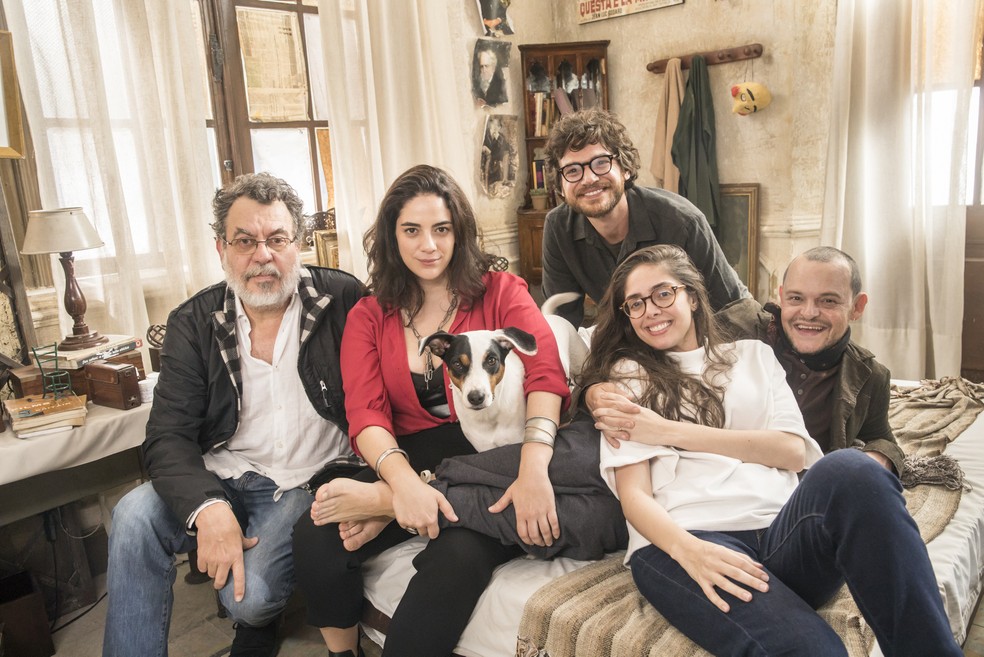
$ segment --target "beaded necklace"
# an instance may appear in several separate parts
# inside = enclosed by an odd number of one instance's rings
[[[435,369],[432,360],[431,351],[428,345],[423,352],[425,389],[429,389],[429,384],[433,377]],[[452,297],[448,308],[443,318],[437,327],[435,333],[443,330],[453,314],[458,304],[458,294],[456,290],[452,290]],[[413,323],[413,318],[408,316],[407,322],[405,326],[410,328],[418,343],[422,337]]]

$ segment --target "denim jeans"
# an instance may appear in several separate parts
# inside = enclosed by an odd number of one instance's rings
[[[107,576],[108,604],[103,651],[105,657],[167,655],[167,641],[173,601],[172,585],[175,579],[175,555],[196,548],[196,538],[187,534],[184,519],[176,519],[149,481],[124,496],[113,510],[113,524],[109,544],[109,559]],[[221,481],[246,536],[259,538],[258,544],[244,553],[246,581],[244,599],[237,603],[234,599],[231,571],[226,586],[219,592],[220,600],[234,620],[245,625],[262,626],[273,620],[285,606],[294,586],[293,561],[291,553],[292,527],[299,517],[310,508],[312,497],[299,488],[287,491],[275,503],[273,496],[277,488],[273,481],[254,472],[248,472],[240,478]]]
[[[717,589],[732,609],[727,614],[715,608],[682,566],[652,544],[634,553],[630,561],[633,577],[642,594],[678,629],[714,655],[847,655],[839,636],[813,611],[827,601],[845,581],[886,657],[963,655],[951,633],[926,548],[904,503],[898,478],[856,449],[834,451],[810,468],[773,523],[764,530],[731,532],[693,531],[694,536],[743,552],[764,565],[770,576],[768,593],[753,592],[752,601],[747,603]]]

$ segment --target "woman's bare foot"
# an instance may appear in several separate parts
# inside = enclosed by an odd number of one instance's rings
[[[343,545],[347,551],[355,551],[376,537],[394,519],[390,517],[380,516],[363,520],[343,522],[339,523],[339,533],[343,541]]]
[[[311,510],[311,516],[316,526],[336,522],[363,520],[380,516],[393,516],[392,503],[392,492],[388,485],[381,481],[369,483],[339,477],[318,488]]]

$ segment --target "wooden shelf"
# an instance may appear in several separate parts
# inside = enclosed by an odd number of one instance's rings
[[[533,186],[532,175],[535,151],[545,145],[550,128],[562,115],[562,108],[575,110],[593,107],[608,109],[608,71],[607,54],[608,40],[598,41],[520,45],[524,86],[524,113],[527,189],[523,207],[517,214],[520,257],[520,272],[530,285],[539,285],[542,279],[542,239],[544,220],[548,210],[532,210],[529,189]],[[544,181],[554,200],[560,196],[553,188],[554,175],[548,170],[544,170]]]

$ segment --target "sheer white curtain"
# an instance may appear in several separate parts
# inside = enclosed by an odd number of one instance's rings
[[[4,5],[15,46],[15,57],[26,113],[36,148],[43,207],[83,206],[106,246],[76,253],[76,271],[88,303],[86,322],[100,332],[142,336],[150,322],[163,322],[167,312],[198,289],[222,277],[209,227],[212,178],[205,127],[206,99],[199,59],[188,54],[200,48],[188,0],[7,0]],[[63,316],[63,327],[67,333],[72,321]]]
[[[414,164],[428,163],[446,169],[462,186],[469,198],[474,198],[472,163],[475,146],[461,135],[462,89],[468,86],[457,81],[450,22],[460,10],[459,4],[432,0],[352,0],[322,3],[319,9],[326,64],[335,183],[336,213],[342,266],[364,280],[367,272],[361,237],[374,220],[379,201],[395,177]]]
[[[970,122],[976,25],[981,11],[981,0],[838,0],[835,44],[832,112],[822,242],[843,248],[857,259],[870,300],[861,321],[854,326],[854,337],[900,378],[938,377],[960,373],[967,183],[976,122]]]

